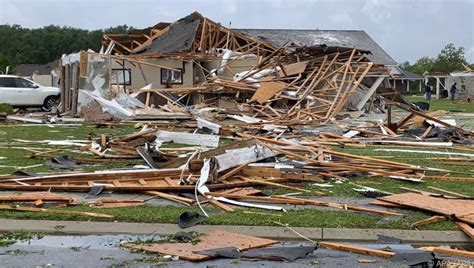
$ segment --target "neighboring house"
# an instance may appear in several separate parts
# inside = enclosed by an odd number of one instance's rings
[[[402,71],[401,72],[397,74],[392,74],[393,78],[389,79],[390,84],[392,88],[396,89],[401,92],[402,91],[404,91],[409,92],[410,88],[410,82],[418,82],[419,91],[422,92],[423,90],[423,86],[425,78],[424,77],[412,72],[398,68]]]
[[[457,83],[456,87],[457,89],[455,94],[454,99],[460,100],[464,100],[471,101],[474,97],[474,71],[468,70],[469,71],[447,73],[433,72],[432,73],[426,72],[423,74],[426,82],[428,81],[434,85],[435,89],[434,96],[435,94],[436,100],[446,96],[451,98],[451,93],[450,89],[454,83]]]
[[[453,72],[449,74],[446,78],[446,87],[448,90],[449,97],[451,97],[450,89],[454,83],[458,84],[456,86],[457,90],[455,94],[454,98],[460,100],[465,100],[471,102],[474,97],[474,71],[468,71],[464,72]]]
[[[59,69],[58,71],[59,65],[59,59],[54,61],[46,64],[24,64],[18,65],[15,69],[15,75],[30,78],[35,82],[41,85],[46,86],[51,86],[58,87]]]

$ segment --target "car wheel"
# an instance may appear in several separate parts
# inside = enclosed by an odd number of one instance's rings
[[[46,98],[43,105],[43,110],[48,111],[50,111],[54,106],[58,105],[58,97],[54,96],[50,96]]]

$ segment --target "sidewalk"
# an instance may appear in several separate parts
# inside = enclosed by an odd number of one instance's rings
[[[143,235],[155,233],[162,235],[170,235],[180,231],[195,231],[201,233],[205,233],[217,229],[240,233],[252,236],[264,237],[279,240],[301,240],[301,238],[287,228],[283,227],[265,226],[242,226],[220,225],[200,225],[185,229],[181,229],[177,224],[130,223],[106,222],[48,221],[1,219],[0,219],[0,232],[15,231],[23,231],[53,233],[59,233],[63,235],[120,234],[128,234]],[[395,237],[400,239],[405,243],[459,244],[472,243],[472,240],[460,231],[426,231],[410,230],[388,229],[363,229],[341,228],[315,228],[296,227],[292,228],[304,236],[314,240],[323,240],[355,242],[373,242],[378,239],[377,235],[381,235]]]

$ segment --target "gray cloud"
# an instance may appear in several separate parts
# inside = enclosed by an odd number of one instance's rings
[[[73,1],[59,0],[0,0],[0,24],[17,24],[27,27],[36,28],[52,24],[92,29],[96,29],[125,24],[140,28],[147,27],[161,21],[174,21],[194,11],[198,11],[205,16],[228,26],[232,21],[232,27],[239,28],[326,29],[363,29],[370,35],[396,60],[400,62],[406,60],[413,61],[423,56],[436,57],[444,45],[451,42],[458,46],[466,47],[467,60],[474,63],[474,0],[317,0],[203,0],[199,1],[185,0],[166,1],[160,0],[77,0]]]

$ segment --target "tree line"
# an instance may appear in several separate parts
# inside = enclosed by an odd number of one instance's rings
[[[436,58],[426,57],[422,57],[412,64],[407,61],[400,63],[400,68],[413,72],[417,74],[422,75],[426,72],[431,73],[449,73],[455,71],[464,71],[466,70],[465,66],[474,70],[474,64],[469,64],[466,59],[465,54],[465,49],[462,47],[455,47],[455,44],[449,43],[442,49]]]
[[[13,68],[21,64],[45,64],[61,57],[61,55],[87,49],[100,50],[101,44],[101,39],[103,34],[126,34],[133,28],[129,26],[123,25],[104,29],[94,30],[93,31],[64,26],[63,27],[52,25],[34,29],[24,28],[19,25],[12,25],[6,24],[0,26],[0,72],[5,71],[5,67],[9,65]]]

